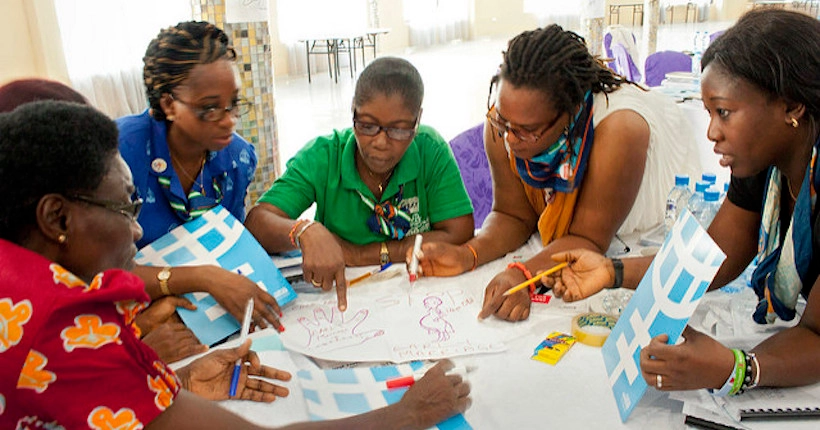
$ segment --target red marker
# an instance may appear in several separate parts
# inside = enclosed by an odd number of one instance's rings
[[[395,389],[409,387],[413,385],[416,381],[416,376],[403,376],[405,377],[400,377],[389,379],[385,382],[388,389]]]

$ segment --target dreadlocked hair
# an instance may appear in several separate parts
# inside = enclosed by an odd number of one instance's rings
[[[143,76],[147,95],[153,117],[158,120],[166,120],[165,114],[159,105],[162,94],[169,93],[189,76],[191,69],[200,64],[209,64],[222,59],[233,61],[237,55],[226,33],[211,23],[188,21],[162,30],[150,43],[143,58],[144,65]]]
[[[590,90],[594,93],[610,93],[617,90],[623,84],[632,82],[616,74],[591,55],[586,45],[584,38],[573,32],[565,30],[555,23],[547,27],[523,32],[512,39],[503,55],[503,62],[498,73],[491,82],[491,91],[500,78],[516,87],[523,87],[539,90],[550,96],[556,110],[563,112],[572,112],[583,102],[585,93]]]

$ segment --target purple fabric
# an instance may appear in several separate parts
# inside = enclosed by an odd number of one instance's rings
[[[718,37],[724,33],[724,30],[720,30],[710,34],[709,38],[709,42],[710,44]]]
[[[659,51],[648,56],[645,62],[645,85],[652,87],[660,86],[667,73],[676,71],[689,72],[692,70],[692,58],[684,53],[675,51]]]
[[[611,45],[615,66],[615,72],[634,82],[638,82],[641,80],[642,76],[639,70],[635,64],[632,58],[628,53],[623,45],[619,43],[614,43]]]
[[[483,122],[461,133],[452,139],[450,143],[464,183],[474,209],[474,227],[479,229],[492,208],[493,196],[492,180],[488,160],[484,150],[483,137]]]

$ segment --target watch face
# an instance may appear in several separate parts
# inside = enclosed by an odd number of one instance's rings
[[[158,273],[157,278],[160,280],[168,280],[170,277],[170,270],[163,270]]]

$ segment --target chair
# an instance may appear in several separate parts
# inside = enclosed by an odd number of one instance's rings
[[[619,43],[614,43],[611,45],[612,53],[615,65],[615,72],[629,80],[634,82],[638,82],[641,80],[642,76],[634,62],[631,55],[627,52],[625,47]]]
[[[710,44],[718,37],[724,33],[724,30],[720,30],[712,33],[709,36],[709,42]]]
[[[652,87],[660,86],[667,73],[677,71],[690,72],[692,69],[692,58],[688,55],[681,52],[673,51],[660,51],[652,54],[646,58],[644,71],[645,73],[645,85]]]
[[[639,54],[636,43],[636,38],[632,31],[620,25],[611,25],[605,31],[603,41],[604,52],[607,58],[614,59],[611,46],[614,43],[619,43],[623,45],[627,53],[631,58],[634,66],[638,58]],[[641,74],[636,65],[630,72],[640,78]],[[611,70],[616,70],[615,60],[606,64]]]
[[[468,194],[473,205],[474,227],[477,229],[481,227],[485,219],[492,209],[493,195],[492,180],[488,160],[484,150],[483,136],[485,124],[481,123],[459,134],[449,142],[452,149]]]

